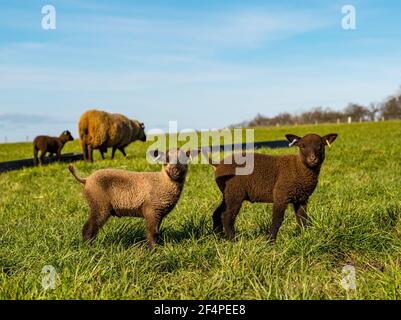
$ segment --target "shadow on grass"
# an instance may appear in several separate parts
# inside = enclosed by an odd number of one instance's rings
[[[157,244],[157,245],[162,246],[171,243],[171,244],[178,243],[191,239],[195,239],[197,240],[211,235],[215,235],[212,230],[211,223],[207,223],[206,219],[202,219],[192,220],[187,220],[177,225],[172,226],[171,224],[164,226],[162,223],[160,235]],[[102,241],[103,244],[108,245],[112,245],[119,244],[126,248],[137,245],[142,245],[147,246],[146,231],[144,220],[138,220],[139,221],[131,222],[126,222],[117,228],[117,230],[107,230],[107,224],[101,232],[105,233],[102,240],[99,239],[94,241]]]

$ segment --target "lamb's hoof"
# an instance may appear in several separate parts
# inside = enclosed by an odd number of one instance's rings
[[[273,245],[276,243],[276,238],[272,237],[273,236],[268,236],[267,239],[267,243]]]
[[[153,243],[149,242],[148,243],[148,247],[150,250],[154,250],[158,247],[157,246],[156,242],[151,242]]]
[[[91,237],[87,238],[83,238],[83,241],[82,242],[84,246],[89,246],[93,244],[94,242],[94,238],[90,238]]]
[[[213,229],[213,231],[215,234],[222,235],[224,233],[223,228],[222,226],[215,226]]]
[[[227,235],[226,233],[226,237],[228,241],[232,242],[236,242],[237,238],[236,238],[235,234],[233,234]]]

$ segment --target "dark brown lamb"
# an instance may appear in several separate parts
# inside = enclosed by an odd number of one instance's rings
[[[308,134],[302,138],[295,135],[290,134],[285,136],[290,141],[290,146],[295,145],[299,147],[299,155],[292,155],[274,156],[254,153],[254,171],[249,175],[235,175],[235,170],[238,166],[233,161],[229,164],[232,159],[225,159],[215,166],[215,174],[216,182],[223,195],[222,202],[213,214],[213,225],[216,232],[224,232],[229,239],[233,239],[235,235],[234,227],[235,219],[244,201],[268,203],[273,203],[273,214],[272,225],[269,236],[269,241],[275,241],[280,227],[284,219],[284,214],[289,203],[293,204],[297,221],[300,226],[306,226],[308,222],[307,209],[308,200],[316,188],[321,167],[325,157],[325,146],[333,144],[338,134],[329,134],[323,137],[315,134]]]
[[[61,152],[65,144],[69,141],[73,141],[74,139],[71,134],[67,129],[58,137],[42,136],[38,136],[34,139],[33,144],[34,161],[35,165],[42,165],[45,157],[46,153],[49,153],[49,156],[56,155],[59,162],[61,158]],[[39,159],[38,157],[39,151],[41,152]]]
[[[110,216],[124,217],[123,216],[143,217],[146,223],[148,243],[152,246],[156,244],[161,223],[164,217],[173,210],[180,197],[184,184],[188,167],[187,162],[191,154],[197,155],[200,151],[189,151],[185,153],[179,149],[172,149],[165,154],[157,151],[153,154],[164,162],[161,172],[134,172],[116,169],[103,169],[95,172],[85,179],[80,178],[76,173],[73,166],[69,165],[69,170],[78,181],[84,185],[84,195],[90,209],[90,216],[83,228],[82,234],[85,241],[94,239],[100,229],[106,222]]]

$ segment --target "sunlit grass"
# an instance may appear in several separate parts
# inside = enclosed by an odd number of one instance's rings
[[[401,122],[349,124],[268,128],[256,129],[255,140],[282,139],[287,132],[301,135],[311,132],[322,134],[337,132],[339,137],[327,154],[317,189],[311,198],[309,210],[313,225],[307,231],[298,231],[292,208],[287,209],[286,218],[275,245],[266,244],[266,236],[271,220],[271,205],[245,203],[236,223],[238,239],[234,244],[212,234],[211,216],[220,199],[220,194],[214,182],[212,169],[206,165],[191,165],[185,190],[177,206],[164,221],[159,247],[152,251],[145,244],[143,220],[135,218],[111,218],[92,245],[83,245],[81,239],[81,229],[88,215],[88,210],[81,194],[81,187],[69,174],[64,163],[0,174],[0,299],[266,299],[400,299],[401,271]],[[116,167],[139,171],[159,170],[161,166],[148,164],[145,159],[145,152],[150,143],[135,142],[127,149],[129,156],[126,160],[118,153],[115,160],[97,161],[93,164],[76,163],[77,170],[84,176],[99,168]],[[1,161],[31,157],[31,144],[0,145],[0,157]],[[356,267],[357,289],[348,293],[340,286],[342,266],[352,264]],[[56,289],[44,291],[41,284],[43,265],[53,265],[57,271]],[[80,152],[78,141],[66,145],[64,152]],[[294,149],[259,151],[271,154],[295,153]]]

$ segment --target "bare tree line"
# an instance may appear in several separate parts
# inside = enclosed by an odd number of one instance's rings
[[[401,119],[401,92],[399,94],[392,96],[380,103],[371,103],[370,105],[366,106],[360,104],[352,103],[348,104],[342,111],[336,111],[329,108],[317,107],[300,114],[291,114],[287,112],[283,112],[273,117],[267,117],[259,113],[255,118],[250,121],[246,121],[230,127],[251,127],[266,126],[289,125],[327,123],[356,122],[370,121],[389,120]]]

